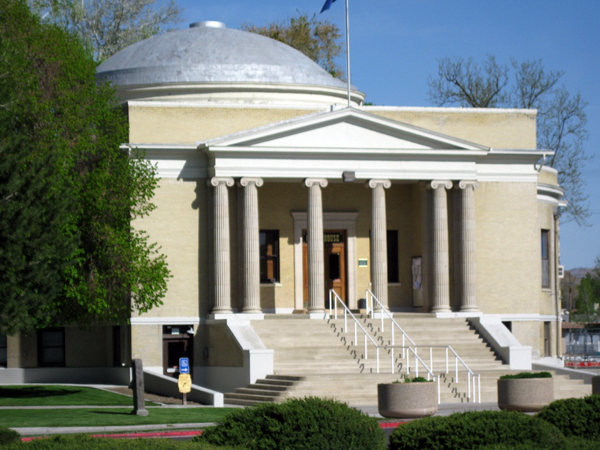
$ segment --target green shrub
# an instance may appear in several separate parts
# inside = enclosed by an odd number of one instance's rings
[[[9,444],[20,440],[20,434],[17,432],[8,428],[4,427],[0,427],[0,446]]]
[[[563,445],[557,446],[555,450],[600,450],[600,442],[586,440],[579,438],[572,437],[566,439]],[[526,443],[513,445],[499,444],[481,447],[477,450],[538,450],[546,448],[542,447],[538,444],[529,442],[530,443]]]
[[[481,447],[502,444],[509,446],[533,443],[538,444],[540,449],[558,449],[565,446],[565,438],[556,427],[540,419],[519,412],[507,411],[483,411],[481,412],[471,412],[420,419],[400,426],[390,436],[390,450],[418,449],[423,450],[448,450],[477,449]]]
[[[180,442],[169,439],[126,439],[104,438],[94,438],[87,435],[57,435],[46,438],[36,439],[28,443],[19,442],[2,448],[8,450],[118,450],[223,450],[223,447],[216,447],[207,443]],[[229,450],[234,450],[231,446]]]
[[[413,383],[428,382],[432,382],[432,380],[427,380],[426,378],[422,377],[417,377],[411,378],[413,379],[407,377],[405,380],[405,383]]]
[[[509,374],[501,376],[500,379],[518,379],[541,378],[552,378],[552,374],[549,372],[522,372],[517,374],[511,375]]]
[[[207,442],[216,445],[242,446],[251,450],[306,449],[332,450],[336,449],[343,450],[358,449],[381,450],[385,449],[385,434],[375,419],[338,401],[310,397],[303,399],[291,399],[279,404],[267,403],[237,411],[228,415],[217,426],[206,429],[202,435],[193,439],[197,442]]]
[[[585,439],[600,440],[600,396],[589,396],[584,398],[574,398],[557,400],[546,406],[537,414],[537,417],[550,423],[557,427],[566,436],[577,436]]]

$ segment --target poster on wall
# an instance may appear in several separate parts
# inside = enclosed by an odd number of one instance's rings
[[[416,257],[412,257],[412,277],[413,299],[413,307],[423,307],[422,288],[422,259],[421,255]]]

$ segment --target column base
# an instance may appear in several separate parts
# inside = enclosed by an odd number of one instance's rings
[[[431,310],[432,313],[450,313],[451,311],[450,307],[448,306],[433,306]]]
[[[460,308],[460,312],[466,312],[470,313],[475,312],[479,312],[478,308],[475,306],[464,306]]]
[[[251,307],[247,307],[249,308],[243,308],[242,311],[243,314],[262,314],[262,310],[259,308]]]
[[[212,315],[223,314],[233,314],[233,312],[231,308],[227,308],[221,307],[219,308],[214,308],[211,313]]]

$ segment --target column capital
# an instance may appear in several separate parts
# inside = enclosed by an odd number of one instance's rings
[[[376,188],[378,185],[382,185],[384,189],[389,189],[391,186],[391,181],[388,179],[371,179],[366,183],[367,187],[368,187],[372,189]]]
[[[263,179],[259,177],[243,177],[238,181],[238,185],[244,187],[248,186],[249,184],[254,183],[256,187],[262,187],[264,183]]]
[[[474,191],[475,190],[480,187],[479,186],[479,182],[474,180],[461,180],[458,184],[458,188],[463,190],[469,188],[467,187],[472,187]]]
[[[233,178],[229,177],[213,177],[207,180],[207,184],[210,186],[216,187],[220,184],[224,184],[228,187],[232,187],[234,185],[234,181]]]
[[[453,185],[453,182],[449,180],[432,180],[428,185],[433,189],[438,189],[436,188],[442,187],[447,190],[451,189]]]
[[[328,183],[328,179],[318,178],[306,178],[304,181],[305,186],[310,188],[314,185],[320,185],[321,189],[327,187]]]

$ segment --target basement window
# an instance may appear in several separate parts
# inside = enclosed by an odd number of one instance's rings
[[[38,362],[40,367],[65,367],[65,351],[64,328],[49,328],[38,332]]]
[[[5,335],[0,334],[0,367],[7,367],[7,336]]]

